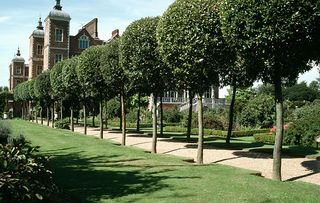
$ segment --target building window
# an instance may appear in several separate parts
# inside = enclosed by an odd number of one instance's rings
[[[18,79],[17,81],[16,79],[16,85],[20,84],[22,81]]]
[[[55,41],[58,42],[62,42],[63,40],[63,30],[61,29],[55,29]]]
[[[57,63],[63,60],[63,55],[61,54],[56,54],[55,57],[55,63]]]
[[[36,74],[38,75],[42,73],[43,67],[41,66],[37,66]]]
[[[210,87],[206,92],[205,90],[204,97],[205,98],[212,98],[212,90]]]
[[[15,74],[17,75],[21,75],[22,73],[22,67],[16,67],[16,69],[14,70],[16,70]]]
[[[79,48],[81,49],[85,49],[89,47],[89,38],[85,35],[84,35],[80,37],[79,40]]]
[[[37,55],[43,55],[43,45],[37,45]]]

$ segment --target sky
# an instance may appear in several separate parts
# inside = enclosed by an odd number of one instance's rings
[[[158,16],[162,14],[174,0],[89,0],[61,0],[62,9],[70,14],[71,18],[70,33],[74,36],[80,28],[94,18],[98,18],[98,26],[99,38],[105,40],[110,39],[112,30],[119,29],[121,34],[130,23],[143,17],[152,16]],[[0,14],[0,86],[8,86],[9,72],[8,67],[19,45],[23,57],[28,61],[29,50],[29,37],[38,24],[38,19],[41,15],[43,21],[55,5],[55,0],[16,0],[6,1],[2,0]],[[310,82],[320,76],[316,66],[312,70],[302,75],[298,80]],[[222,98],[227,92],[225,87],[220,94]]]

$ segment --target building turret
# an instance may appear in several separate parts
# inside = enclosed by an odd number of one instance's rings
[[[39,18],[38,23],[38,25],[29,38],[29,79],[32,79],[38,76],[43,70],[44,43],[44,39],[45,33],[42,24],[41,18]]]
[[[44,38],[44,61],[43,68],[44,70],[51,69],[55,63],[60,61],[69,57],[69,50],[70,42],[69,38],[70,26],[70,21],[71,19],[68,13],[63,11],[60,2],[60,0],[56,0],[56,4],[50,12],[45,21],[45,30],[46,30]]]
[[[9,90],[12,91],[18,84],[27,80],[28,78],[28,67],[29,66],[25,65],[25,60],[21,55],[19,47],[16,54],[13,58],[10,65],[9,66],[9,74],[10,72],[9,81]]]

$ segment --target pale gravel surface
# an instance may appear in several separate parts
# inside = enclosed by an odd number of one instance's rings
[[[217,163],[261,172],[262,176],[268,178],[272,178],[272,157],[268,155],[240,150],[228,150],[211,148],[209,149],[204,149],[204,163],[206,164]],[[308,182],[320,185],[320,160],[316,160],[304,158],[291,158],[287,157],[282,159],[282,176],[283,180],[291,180]],[[157,149],[158,153],[175,155],[196,160],[197,152],[197,145],[179,142],[172,142],[168,141],[168,138],[158,138]],[[127,146],[137,147],[149,151],[151,150],[151,137],[141,136],[137,136],[133,134],[127,134],[127,138],[126,142]],[[116,133],[108,131],[104,131],[104,139],[108,139],[121,144],[122,134],[120,133]],[[88,135],[96,136],[99,137],[99,128],[88,128]],[[83,133],[83,128],[79,127],[75,127],[75,132]]]

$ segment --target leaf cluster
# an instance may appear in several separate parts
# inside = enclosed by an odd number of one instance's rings
[[[318,59],[320,54],[319,44],[320,24],[320,8],[319,1],[315,0],[271,0],[267,1],[245,0],[226,0],[220,2],[220,14],[222,25],[222,31],[230,46],[246,60],[249,74],[257,75],[266,82],[272,82],[276,76],[284,79],[291,80],[297,77],[299,73],[311,69],[307,62],[311,59]]]
[[[148,17],[135,21],[129,25],[123,34],[121,38],[120,45],[120,63],[124,70],[129,82],[132,89],[143,92],[148,93],[158,93],[163,90],[163,81],[166,76],[170,71],[167,70],[158,53],[157,50],[156,29],[159,21],[159,17]]]
[[[157,30],[157,38],[159,46],[159,51],[164,60],[171,68],[175,76],[180,83],[179,86],[187,89],[191,88],[197,91],[202,91],[214,83],[218,83],[217,75],[219,68],[226,65],[226,62],[230,60],[228,57],[229,53],[220,29],[220,22],[218,13],[218,9],[216,1],[210,0],[176,0],[163,15],[159,23]]]

